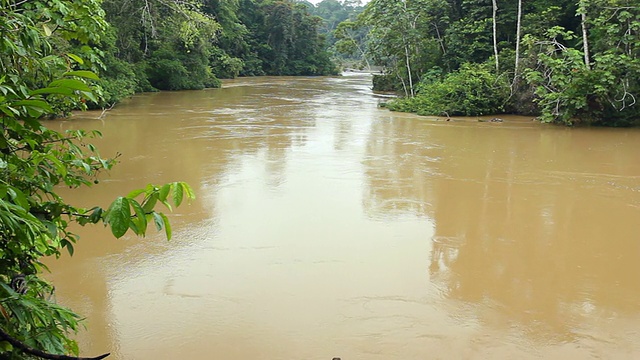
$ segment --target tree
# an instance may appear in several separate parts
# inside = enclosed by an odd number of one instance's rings
[[[336,51],[342,54],[353,56],[356,55],[365,62],[367,69],[371,69],[371,65],[368,59],[367,53],[363,47],[363,38],[358,30],[362,28],[362,26],[356,22],[347,20],[339,24],[334,32],[334,36],[337,40],[335,46]]]
[[[548,30],[546,38],[535,40],[529,36],[529,52],[537,52],[536,57],[538,61],[537,68],[526,70],[526,77],[529,83],[534,85],[543,121],[556,122],[572,125],[582,123],[613,126],[627,126],[637,123],[640,113],[640,108],[636,100],[640,91],[640,10],[633,1],[598,0],[580,3],[590,8],[578,7],[575,17],[580,19],[575,29],[583,34],[581,39],[572,31],[556,26]],[[583,17],[588,12],[595,16]]]
[[[367,6],[362,14],[362,22],[371,28],[369,38],[368,53],[378,65],[382,65],[399,79],[403,86],[406,97],[415,95],[414,81],[419,79],[419,75],[434,65],[437,61],[424,61],[424,59],[433,53],[432,48],[437,53],[440,47],[444,48],[434,33],[438,31],[438,26],[433,26],[437,16],[443,6],[448,6],[443,1],[433,0],[405,0],[401,1],[389,0],[373,0]]]
[[[273,1],[269,0],[261,1],[245,0],[241,8],[241,18],[247,25],[251,33],[251,42],[258,56],[262,60],[264,72],[269,75],[329,75],[337,72],[327,50],[327,45],[324,37],[317,32],[323,19],[311,16],[306,5],[287,1]]]
[[[116,42],[117,58],[133,64],[143,78],[142,83],[147,83],[153,88],[144,90],[148,91],[154,88],[164,90],[201,89],[207,87],[219,87],[219,82],[211,70],[209,59],[213,49],[213,43],[222,27],[215,19],[201,10],[202,4],[199,0],[178,1],[136,0],[125,2],[107,0],[104,4],[107,20],[114,25],[117,35]]]
[[[338,24],[348,19],[350,15],[349,10],[342,3],[337,0],[323,0],[316,5],[311,14],[323,18],[323,25],[322,29],[325,34],[329,34],[337,28]]]
[[[465,0],[461,2],[460,8],[462,10],[460,18],[450,24],[446,30],[445,41],[447,42],[449,51],[445,60],[449,71],[453,71],[459,68],[463,64],[468,62],[477,63],[481,63],[487,61],[492,55],[495,56],[495,50],[498,50],[500,36],[499,29],[506,29],[506,27],[498,27],[501,20],[498,16],[497,7],[494,10],[493,3],[485,0]],[[491,32],[495,27],[495,35]],[[493,17],[495,11],[495,20],[492,21]],[[490,46],[493,42],[494,46]]]
[[[26,356],[65,359],[74,357],[50,354],[78,354],[78,346],[68,335],[79,328],[80,315],[50,301],[54,287],[39,276],[46,268],[41,259],[47,257],[59,257],[64,248],[72,255],[78,237],[69,230],[69,225],[75,222],[81,225],[104,223],[117,239],[130,230],[143,236],[152,222],[171,238],[171,228],[166,215],[155,210],[156,204],[163,204],[169,208],[180,205],[185,198],[195,198],[188,184],[176,182],[160,186],[151,185],[118,198],[106,209],[98,206],[88,209],[66,203],[55,191],[60,185],[74,188],[96,184],[99,172],[112,167],[116,160],[102,158],[94,147],[86,141],[99,133],[79,130],[63,133],[45,127],[40,119],[56,115],[56,106],[63,102],[82,104],[88,100],[96,101],[91,84],[100,79],[92,72],[81,69],[86,64],[78,55],[64,52],[58,47],[61,39],[85,44],[91,40],[99,40],[99,32],[88,34],[86,26],[106,27],[102,12],[94,11],[99,2],[92,0],[59,2],[47,12],[35,11],[46,4],[34,1],[29,3],[0,0],[0,31],[3,35],[0,44],[0,337],[0,353],[7,359],[22,359]],[[64,10],[76,6],[88,12],[78,18]],[[55,25],[57,21],[64,21],[64,29]]]

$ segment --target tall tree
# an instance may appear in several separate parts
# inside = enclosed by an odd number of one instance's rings
[[[514,71],[512,87],[512,93],[518,82],[519,73],[520,53],[521,34],[522,24],[522,0],[518,0],[517,14],[516,37],[514,67]]]
[[[434,65],[424,61],[426,54],[430,54],[435,47],[435,54],[442,45],[435,36],[434,22],[435,14],[441,11],[442,1],[432,0],[405,0],[401,1],[389,0],[373,0],[367,6],[362,15],[364,24],[371,27],[368,52],[377,63],[385,66],[388,72],[395,75],[402,83],[406,96],[412,96],[416,93],[414,83],[425,69]]]

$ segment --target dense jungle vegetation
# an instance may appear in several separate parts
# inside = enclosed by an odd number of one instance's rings
[[[540,115],[540,120],[570,125],[582,123],[610,126],[625,126],[639,124],[640,114],[637,98],[640,88],[640,5],[634,0],[530,0],[372,0],[355,20],[338,24],[339,50],[356,52],[363,47],[366,60],[384,67],[387,78],[377,78],[376,87],[400,91],[405,98],[388,103],[389,109],[441,116],[511,113]],[[358,39],[348,34],[363,28],[368,30],[366,38]]]
[[[105,0],[102,4],[106,21],[110,24],[100,42],[91,47],[98,54],[95,71],[103,73],[104,105],[117,101],[122,97],[138,91],[196,89],[220,86],[219,78],[260,75],[327,75],[338,73],[326,48],[325,38],[318,32],[322,19],[309,15],[307,6],[289,1],[236,0],[138,1]]]
[[[640,86],[640,6],[632,0],[529,1],[511,0],[374,0],[365,5],[355,0],[325,0],[316,5],[303,1],[282,0],[0,0],[0,250],[0,354],[7,359],[41,358],[69,359],[79,352],[76,344],[68,335],[79,327],[80,315],[53,302],[53,287],[42,279],[43,258],[73,251],[77,236],[70,231],[70,224],[104,224],[117,239],[129,231],[142,236],[151,224],[172,236],[168,219],[156,206],[174,207],[195,196],[187,184],[179,182],[146,187],[116,198],[108,207],[81,208],[65,202],[56,191],[59,186],[78,187],[98,183],[97,175],[112,166],[116,160],[102,158],[89,141],[99,132],[56,132],[45,126],[46,119],[87,107],[108,108],[123,98],[141,91],[196,89],[220,86],[220,78],[260,75],[336,75],[336,60],[361,66],[382,65],[384,76],[377,77],[375,86],[402,92],[406,96],[388,104],[389,109],[432,115],[478,115],[505,112],[540,114],[542,120],[567,124],[584,123],[618,126],[636,124],[640,116],[636,99]]]

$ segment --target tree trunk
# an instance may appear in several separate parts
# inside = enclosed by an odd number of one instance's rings
[[[587,2],[584,0],[580,1],[579,11],[581,15],[581,22],[583,42],[584,57],[584,61],[587,69],[590,69],[590,63],[589,46],[587,28],[587,16],[586,11]]]
[[[496,72],[497,74],[499,71],[499,59],[498,55],[497,38],[497,12],[498,8],[497,4],[497,0],[492,0],[493,8],[493,43],[495,60]]]
[[[410,96],[412,97],[415,95],[413,85],[411,70],[410,61],[410,56],[409,45],[408,45],[405,40],[405,56],[407,71],[409,86]]]
[[[412,74],[411,70],[410,59],[411,56],[409,40],[406,38],[406,34],[403,34],[403,39],[405,54],[405,61],[407,69],[408,80],[409,84],[409,93],[412,98],[415,95],[412,78]],[[415,31],[417,16],[413,21],[409,21],[409,25],[411,29]],[[407,16],[409,15],[406,1],[403,1],[405,15]]]
[[[437,22],[434,22],[433,24],[435,28],[437,36],[438,43],[439,43],[444,55],[446,55],[446,50],[444,44],[444,40],[441,35],[439,29]]]
[[[521,30],[522,8],[522,0],[518,0],[517,21],[516,35],[515,58],[514,74],[513,81],[512,92],[514,91],[518,81],[519,73],[520,48],[521,34]]]

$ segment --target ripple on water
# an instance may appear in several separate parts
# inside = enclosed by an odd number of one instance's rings
[[[256,124],[267,123],[271,123],[275,121],[275,119],[270,117],[239,117],[241,118],[236,118],[235,121],[246,124]]]

